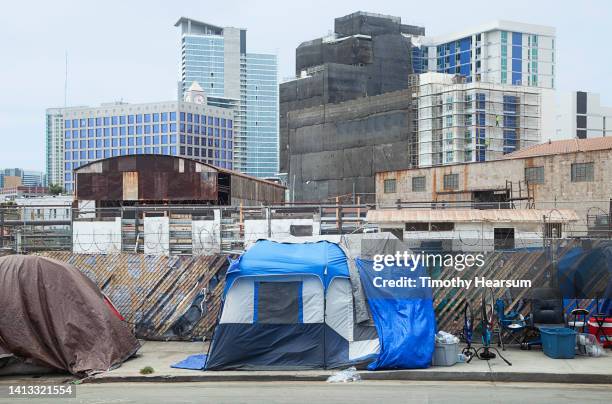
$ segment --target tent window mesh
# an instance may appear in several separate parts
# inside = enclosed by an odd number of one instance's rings
[[[258,282],[257,289],[257,322],[265,324],[295,324],[299,322],[300,305],[299,305],[301,286],[301,282]]]

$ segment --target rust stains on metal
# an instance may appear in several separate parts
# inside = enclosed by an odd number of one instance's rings
[[[123,172],[123,200],[138,200],[138,172]]]
[[[438,196],[437,191],[437,170],[433,170],[432,183],[432,201],[437,201]]]
[[[284,203],[285,187],[279,184],[210,165],[194,160],[174,156],[156,155],[129,155],[114,157],[97,161],[80,167],[75,170],[75,195],[77,200],[112,201],[184,201],[211,204],[228,204],[243,200],[255,203]]]
[[[469,165],[465,165],[461,168],[463,168],[463,182],[460,184],[459,185],[460,189],[465,190],[467,187],[469,183]]]

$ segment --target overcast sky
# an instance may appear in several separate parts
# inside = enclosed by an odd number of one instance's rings
[[[0,19],[0,168],[12,167],[45,170],[45,108],[64,105],[65,52],[68,52],[68,105],[95,105],[109,101],[146,102],[173,100],[176,96],[176,82],[179,76],[179,32],[173,25],[181,15],[218,25],[248,28],[247,51],[278,53],[281,78],[293,76],[295,63],[294,52],[300,42],[325,35],[333,29],[333,18],[360,10],[400,16],[403,23],[425,26],[427,35],[451,33],[495,19],[504,19],[553,26],[557,29],[556,85],[560,91],[581,90],[601,92],[603,103],[612,104],[612,86],[610,79],[612,56],[610,49],[612,1],[496,1],[492,0],[463,2],[439,0],[434,1],[350,0],[262,1],[202,0],[92,1],[2,1]]]

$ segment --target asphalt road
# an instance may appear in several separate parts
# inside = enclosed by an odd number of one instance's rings
[[[37,404],[62,402],[71,403],[121,404],[126,403],[312,403],[358,403],[379,404],[392,402],[413,403],[522,403],[608,403],[612,401],[612,385],[584,385],[515,383],[419,382],[364,381],[347,384],[329,384],[322,382],[235,382],[215,383],[211,382],[197,383],[130,383],[86,384],[77,386],[77,397],[73,399],[51,399],[39,398],[32,401]],[[0,403],[17,402],[23,401],[0,398]]]

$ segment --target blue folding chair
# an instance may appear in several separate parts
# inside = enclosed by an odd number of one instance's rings
[[[499,333],[499,339],[498,346],[502,346],[502,350],[505,350],[504,336],[509,337],[509,341],[520,345],[524,342],[526,330],[528,329],[528,321],[520,312],[520,307],[515,310],[505,313],[506,305],[503,299],[497,299],[495,304],[497,317],[498,317]]]

